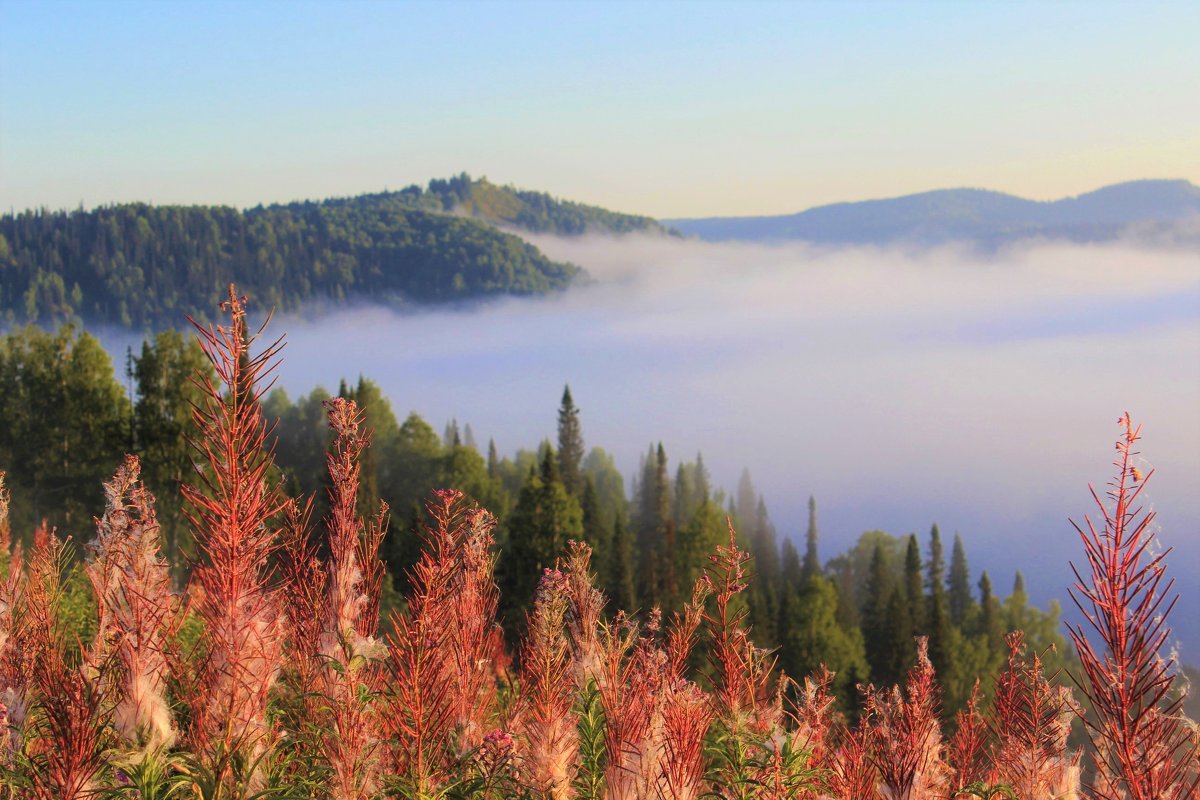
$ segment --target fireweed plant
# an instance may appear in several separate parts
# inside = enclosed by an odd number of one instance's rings
[[[855,722],[838,712],[829,671],[787,678],[750,636],[745,597],[753,566],[732,530],[681,610],[612,611],[595,585],[589,546],[574,542],[541,576],[518,649],[509,655],[497,615],[495,519],[454,490],[437,491],[428,501],[421,556],[407,576],[408,594],[381,632],[380,595],[386,576],[379,552],[389,525],[387,507],[370,520],[359,516],[359,464],[370,443],[362,411],[351,401],[336,397],[325,408],[334,439],[327,457],[329,516],[313,521],[313,497],[284,497],[272,468],[272,435],[260,405],[283,346],[247,329],[244,301],[230,287],[226,324],[196,328],[215,377],[197,376],[202,398],[194,409],[194,480],[183,489],[199,554],[183,592],[174,591],[151,495],[141,486],[139,460],[128,457],[105,486],[106,506],[77,568],[70,543],[42,525],[27,552],[14,545],[0,472],[0,800],[240,800],[525,799],[532,800],[947,800],[959,798],[1184,800],[1198,792],[1196,727],[1183,717],[1166,622],[1175,598],[1139,496],[1148,478],[1136,462],[1140,430],[1124,414],[1114,482],[1097,519],[1078,526],[1086,558],[1073,593],[1085,622],[1069,629],[1084,669],[1072,677],[1086,702],[1090,743],[1083,751],[1067,743],[1071,721],[1084,713],[1070,690],[1055,685],[1017,631],[1010,634],[1008,665],[949,722],[941,717],[941,689],[923,641],[902,686],[861,686],[862,706]],[[81,569],[93,601],[87,641],[72,641],[64,621],[64,589],[74,569]]]

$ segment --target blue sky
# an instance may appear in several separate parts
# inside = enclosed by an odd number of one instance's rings
[[[33,2],[0,0],[0,208],[65,207],[131,200],[239,204],[395,188],[462,171],[654,217],[787,212],[823,203],[966,184],[1048,199],[1140,177],[1183,177],[1200,183],[1199,4],[990,3],[413,3]]]

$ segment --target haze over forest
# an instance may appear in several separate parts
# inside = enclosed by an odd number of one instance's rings
[[[1170,560],[1183,588],[1200,580],[1200,550],[1192,537],[1169,534],[1200,527],[1200,374],[1200,289],[1188,184],[1161,182],[1167,196],[1185,203],[1075,224],[1099,242],[1014,235],[929,244],[902,237],[893,245],[810,242],[708,242],[680,237],[645,220],[546,199],[540,217],[497,216],[517,193],[478,181],[430,185],[459,187],[453,198],[417,189],[389,214],[416,206],[476,223],[473,238],[498,228],[521,236],[541,263],[584,270],[568,288],[463,307],[381,304],[348,290],[341,302],[285,301],[271,328],[290,338],[279,378],[291,397],[365,376],[379,383],[401,417],[411,408],[438,426],[454,418],[509,455],[554,435],[554,408],[563,383],[569,383],[581,409],[586,441],[612,453],[629,481],[647,444],[661,440],[673,459],[689,460],[701,451],[718,484],[732,491],[745,467],[764,496],[781,536],[799,540],[810,494],[818,499],[825,557],[842,552],[865,530],[920,534],[933,523],[966,537],[975,571],[985,567],[1003,589],[1021,569],[1036,603],[1066,598],[1065,561],[1078,557],[1076,539],[1066,520],[1089,510],[1085,483],[1104,484],[1111,423],[1127,406],[1146,421],[1146,462],[1159,470],[1149,497],[1174,553]],[[104,325],[103,337],[116,359],[138,338]],[[1183,615],[1175,622],[1187,657],[1200,629]],[[379,196],[336,202],[334,208],[374,208]],[[566,225],[561,215],[572,208],[593,209],[587,220]],[[910,224],[929,230],[939,220],[936,208]],[[985,215],[975,215],[977,226],[994,231]]]
[[[79,800],[95,795],[507,800],[1000,796],[1194,798],[1200,786],[1200,361],[1200,3],[1130,4],[657,0],[647,3],[444,0],[162,3],[158,0],[0,0],[0,796]]]

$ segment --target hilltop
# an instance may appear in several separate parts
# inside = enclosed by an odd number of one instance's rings
[[[244,210],[214,206],[160,206],[136,203],[67,211],[33,210],[0,216],[0,324],[84,321],[141,329],[178,325],[186,314],[205,320],[231,280],[248,293],[259,309],[294,310],[308,303],[341,303],[358,297],[411,306],[483,299],[499,295],[542,295],[563,289],[583,273],[577,266],[552,260],[509,230],[572,235],[595,231],[667,233],[656,221],[553,198],[546,194],[499,186],[464,175],[394,192],[262,206]]]

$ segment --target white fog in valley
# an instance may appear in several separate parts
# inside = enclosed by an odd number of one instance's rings
[[[649,443],[662,441],[673,463],[702,453],[716,483],[732,490],[747,467],[781,535],[802,539],[809,494],[817,498],[823,558],[833,557],[869,529],[918,534],[925,548],[931,523],[938,523],[947,542],[961,532],[974,576],[987,567],[998,590],[1008,594],[1015,569],[1023,569],[1034,601],[1067,600],[1068,560],[1081,561],[1081,547],[1067,519],[1091,512],[1088,482],[1101,488],[1110,475],[1118,415],[1128,409],[1144,426],[1142,470],[1157,469],[1144,498],[1157,511],[1163,542],[1176,549],[1167,562],[1184,598],[1173,619],[1187,662],[1200,662],[1200,629],[1195,598],[1200,596],[1200,257],[1192,250],[1034,243],[983,257],[955,247],[920,251],[724,245],[665,239],[595,237],[571,239],[531,238],[549,256],[584,266],[595,280],[551,299],[501,301],[468,310],[405,314],[367,305],[314,318],[278,316],[271,329],[289,335],[280,380],[292,397],[363,374],[381,384],[399,418],[415,409],[438,430],[451,418],[470,424],[481,447],[493,436],[502,455],[553,437],[562,385],[568,382],[581,412],[585,440],[612,452],[628,480]]]

